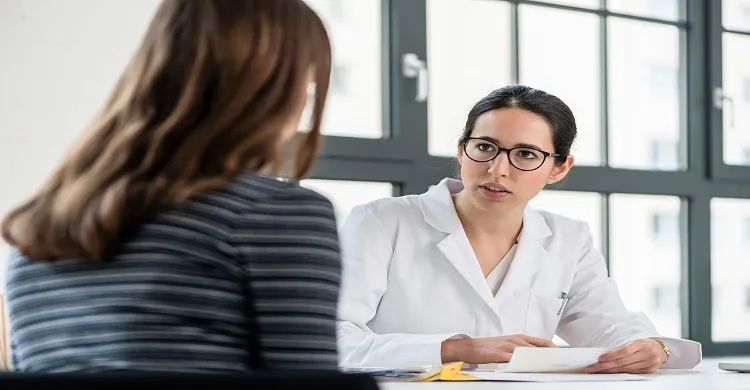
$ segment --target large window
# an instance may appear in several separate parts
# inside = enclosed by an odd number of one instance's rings
[[[740,259],[746,258],[749,211],[733,204],[729,214],[717,212],[716,199],[750,198],[750,116],[750,62],[750,0],[449,0],[380,0],[380,19],[367,13],[370,23],[327,20],[342,25],[332,30],[338,50],[360,52],[368,59],[369,72],[381,72],[380,106],[368,103],[382,114],[381,131],[370,138],[328,137],[313,176],[317,179],[393,183],[396,194],[419,194],[449,175],[455,177],[457,142],[472,104],[494,89],[510,83],[524,83],[559,95],[574,111],[580,133],[573,150],[577,165],[564,183],[544,191],[531,205],[588,222],[596,248],[602,252],[629,308],[649,314],[664,335],[688,337],[703,343],[705,354],[735,353],[750,349],[750,335],[730,326],[745,309],[749,270]],[[366,78],[337,68],[344,89],[365,88]],[[343,120],[334,134],[360,137],[364,125],[358,120]],[[371,196],[370,190],[356,184],[353,193],[365,201]],[[723,279],[725,274],[744,281],[742,285],[730,286]],[[345,28],[375,35],[335,37],[347,33]],[[343,118],[351,113],[332,107],[329,114]],[[380,23],[380,32],[371,24]]]

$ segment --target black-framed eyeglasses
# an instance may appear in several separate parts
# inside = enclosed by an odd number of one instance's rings
[[[525,147],[504,148],[498,145],[494,142],[485,138],[467,137],[463,139],[463,144],[465,155],[472,160],[478,162],[488,162],[493,160],[502,152],[506,152],[507,157],[510,164],[517,169],[523,171],[533,171],[540,168],[545,162],[547,157],[560,157],[560,154],[546,152],[535,148]]]

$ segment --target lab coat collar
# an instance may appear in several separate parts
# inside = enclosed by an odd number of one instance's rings
[[[464,187],[461,181],[449,178],[445,178],[438,184],[434,186],[427,192],[420,196],[421,207],[426,222],[438,230],[445,233],[450,233],[462,225],[457,215],[453,201],[452,196],[462,191]]]

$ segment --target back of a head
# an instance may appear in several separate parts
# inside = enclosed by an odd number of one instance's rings
[[[302,0],[165,0],[155,15],[141,44],[104,107],[81,139],[39,192],[27,202],[8,214],[2,225],[3,238],[33,260],[72,258],[84,260],[103,259],[114,254],[123,240],[148,219],[195,196],[226,186],[244,171],[278,173],[283,165],[284,127],[305,108],[311,80],[316,91],[310,130],[294,138],[298,145],[292,177],[302,178],[311,166],[319,144],[321,119],[328,89],[331,64],[330,43],[322,21]]]

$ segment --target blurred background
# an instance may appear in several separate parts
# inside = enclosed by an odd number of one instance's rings
[[[334,66],[326,118],[324,147],[311,179],[300,183],[331,198],[340,224],[353,206],[383,197],[420,193],[456,171],[455,158],[458,138],[471,105],[496,87],[518,82],[549,91],[568,103],[576,115],[580,136],[573,151],[577,164],[567,182],[543,192],[532,205],[587,221],[629,308],[650,315],[663,335],[690,338],[703,343],[705,355],[726,355],[750,352],[750,5],[750,0],[305,0],[323,17],[334,45]],[[39,186],[102,104],[138,43],[159,2],[155,0],[0,0],[0,214],[4,214]],[[0,259],[6,260],[9,248],[0,242]]]

